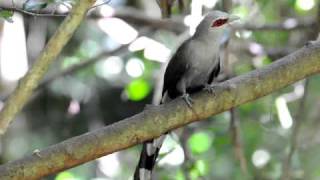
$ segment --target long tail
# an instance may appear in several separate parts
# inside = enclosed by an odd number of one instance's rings
[[[162,145],[166,135],[163,135],[159,137],[159,138],[148,141],[144,143],[143,142],[143,147],[141,152],[140,159],[135,171],[134,176],[134,180],[151,180],[152,175],[152,171],[156,163],[156,160],[158,156],[159,152],[160,149]]]

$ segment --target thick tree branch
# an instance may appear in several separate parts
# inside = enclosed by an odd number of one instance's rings
[[[66,18],[49,41],[47,45],[38,58],[32,67],[21,81],[15,90],[6,102],[0,114],[0,134],[4,133],[9,125],[16,115],[23,107],[28,100],[33,91],[37,86],[40,81],[43,77],[52,61],[58,56],[62,49],[71,37],[79,25],[86,14],[87,10],[96,0],[83,0],[81,1],[77,1],[71,13]]]
[[[217,88],[215,94],[209,94],[206,92],[199,93],[193,96],[194,102],[192,109],[188,108],[184,101],[180,99],[175,100],[169,103],[149,108],[142,112],[136,115],[98,130],[75,137],[23,158],[0,166],[0,179],[29,179],[38,179],[41,177],[67,169],[94,159],[129,147],[149,139],[157,137],[166,132],[196,121],[202,120],[211,116],[217,114],[244,103],[254,100],[291,84],[306,77],[320,72],[320,42],[319,42],[303,48],[285,57],[262,69],[256,70],[244,75],[239,76],[221,83]]]

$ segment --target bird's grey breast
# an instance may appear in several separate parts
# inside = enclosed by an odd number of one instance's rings
[[[219,60],[219,46],[215,44],[209,44],[205,42],[200,41],[192,41],[194,42],[190,42],[189,49],[188,64],[190,67],[189,66],[188,71],[186,74],[187,82],[187,86],[190,86],[203,85],[208,82],[207,81],[210,74],[212,70],[217,64]]]

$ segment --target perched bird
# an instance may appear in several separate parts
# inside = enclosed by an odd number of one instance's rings
[[[212,11],[207,14],[197,27],[194,35],[183,43],[177,50],[169,62],[165,72],[162,94],[162,104],[178,97],[182,97],[190,108],[192,105],[192,99],[188,95],[205,89],[212,93],[213,89],[213,81],[218,75],[220,71],[220,60],[219,56],[221,39],[228,24],[233,21],[239,19],[238,17],[221,11]],[[134,175],[134,180],[150,180],[153,167],[154,167],[159,151],[165,137],[165,135],[159,136],[159,138],[145,142],[141,153],[139,162]]]

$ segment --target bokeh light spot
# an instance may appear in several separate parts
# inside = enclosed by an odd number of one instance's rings
[[[129,59],[127,63],[125,68],[127,73],[132,77],[138,77],[142,75],[144,71],[144,64],[140,59],[136,58],[133,58]]]
[[[0,68],[1,76],[4,80],[11,81],[15,81],[19,79],[24,76],[28,69],[28,64],[26,48],[26,42],[25,35],[24,22],[22,16],[17,13],[15,13],[12,17],[13,22],[4,21],[1,27],[2,29],[0,45],[1,46],[0,61]]]
[[[71,172],[65,171],[67,172],[62,172],[58,174],[55,178],[55,180],[78,180],[78,178],[76,178]]]
[[[204,160],[197,160],[195,164],[196,169],[198,170],[199,174],[203,176],[204,175],[208,172],[208,168]]]
[[[268,151],[262,149],[258,149],[260,150],[257,150],[253,153],[252,158],[252,163],[253,163],[255,167],[260,168],[264,167],[269,161],[270,159],[270,155]]]
[[[124,21],[120,19],[116,18],[103,18],[105,19],[98,20],[98,25],[102,31],[103,31],[111,37],[109,38],[111,38],[118,43],[123,44],[128,44],[137,38],[138,34],[138,32],[130,25]]]
[[[236,15],[240,17],[240,19],[244,19],[248,16],[250,11],[247,7],[243,6],[239,6],[237,7],[232,10],[232,14]]]
[[[209,150],[210,146],[211,146],[212,138],[208,133],[204,132],[200,132],[193,134],[188,140],[188,145],[193,153],[203,153]]]
[[[296,0],[295,7],[296,9],[306,11],[311,10],[315,5],[315,1],[313,0]]]
[[[145,98],[150,92],[151,88],[149,84],[146,80],[142,79],[138,79],[134,80],[130,83],[129,84],[126,88],[126,92],[128,96],[129,99],[133,101],[139,101]]]
[[[111,79],[120,74],[123,68],[123,62],[122,58],[121,58],[117,56],[111,56],[102,61],[98,62],[95,67],[95,70],[98,76],[108,79]]]

